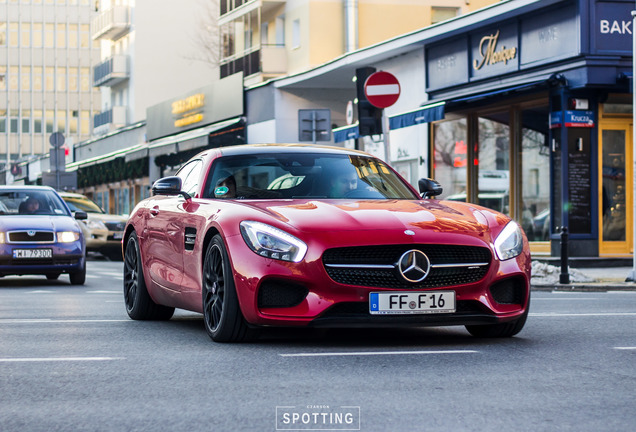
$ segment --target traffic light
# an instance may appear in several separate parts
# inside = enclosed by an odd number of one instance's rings
[[[372,67],[366,67],[362,68],[356,69],[356,85],[358,104],[358,111],[359,133],[360,136],[376,135],[382,133],[382,109],[375,107],[367,100],[364,89],[364,85],[368,77],[376,71],[376,69]]]

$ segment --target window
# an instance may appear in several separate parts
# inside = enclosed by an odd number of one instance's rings
[[[42,132],[42,110],[34,110],[33,113],[33,132],[39,134],[43,133]]]
[[[7,88],[7,84],[6,86],[7,80],[7,67],[5,66],[0,66],[0,90],[6,90]]]
[[[21,71],[21,90],[25,91],[29,91],[31,88],[31,67],[29,66],[22,66]]]
[[[90,69],[86,67],[83,67],[79,69],[80,77],[80,91],[86,92],[90,91]]]
[[[9,46],[12,47],[18,47],[19,45],[18,23],[9,23]]]
[[[69,24],[68,29],[68,44],[69,48],[77,48],[78,46],[78,25],[76,24]]]
[[[58,110],[57,113],[57,131],[61,132],[62,133],[66,133],[66,124],[67,126],[66,117],[66,111]]]
[[[89,135],[90,131],[90,112],[86,110],[82,110],[81,112],[80,110],[79,131],[80,135]]]
[[[46,67],[45,70],[45,90],[48,91],[54,91],[55,89],[55,71],[54,67]]]
[[[6,119],[7,111],[5,110],[0,110],[0,133],[4,133],[6,132],[7,122],[7,117]]]
[[[276,45],[284,45],[285,43],[285,19],[284,15],[282,15],[276,18],[275,29],[275,37],[276,37],[275,41]]]
[[[57,24],[56,43],[56,47],[59,48],[65,48],[66,46],[66,24],[62,23],[58,23],[60,24]]]
[[[466,197],[467,135],[467,120],[463,117],[462,119],[446,121],[434,124],[434,173],[435,179],[441,183],[443,187],[443,194],[439,197],[445,199],[452,197],[453,199],[465,201]]]
[[[22,23],[21,26],[21,47],[30,47],[31,45],[31,27],[30,23]]]
[[[90,44],[89,24],[81,24],[79,28],[80,30],[79,39],[80,37],[80,48],[89,48]]]
[[[41,23],[34,23],[33,26],[33,47],[37,48],[41,48],[43,45],[43,24]]]
[[[193,195],[197,188],[199,184],[199,180],[201,175],[202,161],[200,160],[195,160],[190,162],[181,168],[177,174],[178,177],[182,178],[182,190],[192,195]]]
[[[292,49],[295,49],[300,48],[301,44],[300,25],[300,21],[299,19],[295,19],[292,24]]]
[[[262,46],[263,45],[267,45],[268,43],[269,23],[266,22],[261,24],[261,33],[260,37]]]
[[[451,7],[437,7],[433,6],[431,10],[431,24],[435,24],[446,20],[451,19],[459,15],[459,9]]]
[[[22,111],[21,124],[21,129],[22,133],[30,133],[31,131],[31,117],[30,119],[31,112],[28,110],[24,110]]]
[[[74,92],[78,90],[78,68],[76,67],[69,67],[68,70],[68,90]]]
[[[44,34],[44,46],[47,48],[52,48],[54,47],[55,39],[55,28],[54,24],[46,23],[44,29],[45,33]]]
[[[64,67],[58,67],[57,69],[56,84],[56,88],[58,92],[65,92],[67,88],[66,83],[66,68]]]
[[[54,132],[54,111],[52,110],[46,110],[45,113],[46,131],[47,135]]]
[[[10,113],[10,132],[13,133],[18,133],[19,131],[18,127],[19,125],[18,118],[19,114],[18,110],[11,110]]]
[[[9,85],[9,89],[12,90],[18,90],[19,88],[19,68],[16,66],[11,66],[9,69],[9,80],[8,78]]]
[[[78,130],[78,111],[71,111],[71,114],[69,118],[69,128],[68,132],[73,135],[77,134]]]
[[[42,76],[43,68],[40,66],[35,66],[31,69],[33,70],[33,90],[37,91],[41,91],[42,89]]]
[[[7,30],[6,23],[2,22],[0,24],[0,46],[6,46],[7,36]]]

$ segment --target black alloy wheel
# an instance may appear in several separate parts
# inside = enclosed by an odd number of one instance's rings
[[[150,297],[147,290],[143,273],[138,238],[135,232],[133,232],[126,243],[126,247],[124,257],[124,268],[123,287],[126,310],[130,318],[137,320],[167,320],[171,318],[174,312],[174,308],[156,304]]]
[[[202,296],[205,328],[211,339],[217,342],[232,342],[248,340],[255,336],[255,332],[249,328],[241,312],[237,296],[228,255],[221,236],[217,235],[211,240],[206,253],[203,269],[203,279]]]

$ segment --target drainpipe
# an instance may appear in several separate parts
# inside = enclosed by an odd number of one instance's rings
[[[344,4],[344,16],[345,20],[344,24],[345,26],[344,30],[345,34],[345,53],[358,49],[358,0],[343,0]]]

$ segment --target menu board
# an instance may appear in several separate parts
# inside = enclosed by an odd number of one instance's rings
[[[592,216],[591,193],[591,156],[589,146],[589,139],[584,139],[583,134],[570,134],[568,149],[568,176],[569,212],[569,233],[586,234],[591,233]]]

